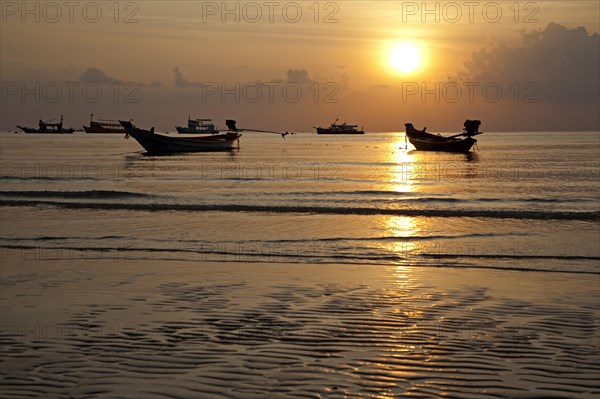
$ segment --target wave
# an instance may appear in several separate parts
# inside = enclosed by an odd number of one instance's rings
[[[0,200],[0,206],[50,206],[71,209],[91,209],[114,210],[143,211],[155,212],[166,211],[197,212],[237,212],[260,213],[289,213],[345,215],[384,215],[418,217],[462,217],[500,219],[564,220],[595,221],[600,221],[600,211],[553,211],[502,209],[397,209],[366,207],[288,206],[233,204],[191,204],[169,203],[118,203],[66,202],[35,200]]]
[[[259,242],[270,243],[294,243],[317,242],[332,242],[355,241],[361,242],[366,241],[390,241],[394,242],[403,241],[409,242],[418,241],[441,240],[457,240],[467,238],[477,238],[492,237],[522,235],[527,235],[525,234],[520,234],[508,233],[504,234],[498,233],[473,233],[471,234],[449,235],[407,236],[392,236],[370,237],[331,237],[306,240],[307,239],[299,240],[284,239],[278,240],[262,240]],[[244,242],[258,242],[258,240],[248,240]]]
[[[110,190],[89,190],[87,191],[0,191],[0,196],[7,196],[31,198],[44,198],[87,199],[136,198],[145,198],[154,197],[154,195],[142,193]]]
[[[330,202],[335,200],[333,198],[341,197],[343,201],[354,201],[353,197],[369,196],[370,197],[380,197],[378,200],[398,201],[404,203],[408,203],[412,202],[417,203],[437,202],[464,203],[512,203],[516,202],[531,203],[549,203],[553,204],[568,203],[584,203],[597,202],[596,198],[569,198],[513,197],[496,198],[492,197],[471,198],[451,197],[443,195],[437,195],[433,193],[427,193],[427,196],[423,196],[425,193],[419,192],[406,192],[387,190],[356,190],[354,191],[322,191],[272,192],[267,193],[269,197],[291,197],[295,196],[302,197],[322,197],[329,198]],[[239,193],[234,193],[224,195],[234,197],[239,196]],[[359,200],[363,201],[364,197]]]
[[[479,202],[494,203],[520,202],[531,203],[569,203],[592,202],[596,199],[582,198],[476,198],[473,199],[431,195],[422,197],[423,193],[413,192],[402,192],[387,190],[356,190],[354,191],[334,191],[330,192],[312,191],[269,193],[269,196],[282,196],[287,197],[291,196],[314,197],[345,197],[342,201],[351,202],[356,202],[346,197],[351,196],[375,196],[398,197],[398,200],[403,203],[434,203],[438,202],[445,203],[475,203]],[[0,196],[31,198],[97,199],[126,198],[155,198],[159,196],[145,193],[110,190],[64,191],[53,191],[46,190],[42,191],[0,191]],[[231,195],[233,197],[239,196],[239,192]]]
[[[417,235],[401,236],[352,237],[330,237],[306,239],[294,239],[236,240],[235,244],[300,244],[321,243],[334,242],[332,243],[351,242],[408,242],[423,241],[446,240],[459,240],[467,238],[489,238],[505,236],[526,236],[526,233],[468,233],[470,234],[447,235],[429,235],[421,236]],[[6,242],[19,242],[28,241],[32,242],[81,240],[88,241],[102,241],[119,240],[129,242],[136,239],[135,237],[109,235],[111,236],[42,236],[20,237],[3,237],[2,240]],[[163,238],[158,239],[148,238],[143,239],[147,241],[171,242],[200,245],[218,245],[231,243],[231,241],[214,240],[182,239],[171,240]]]
[[[336,264],[364,264],[378,266],[391,265],[401,263],[407,266],[437,268],[490,269],[499,270],[585,274],[600,275],[597,264],[600,257],[569,255],[518,255],[496,254],[431,254],[425,253],[415,254],[407,257],[396,254],[382,253],[369,253],[355,254],[334,252],[288,251],[267,251],[243,250],[235,245],[230,249],[219,245],[211,246],[203,246],[199,248],[170,248],[119,246],[48,246],[13,244],[1,244],[0,248],[14,250],[33,251],[41,251],[43,258],[47,260],[57,259],[104,259],[117,260],[125,262],[146,259],[143,254],[168,254],[181,256],[176,258],[165,258],[165,260],[198,261],[198,258],[180,257],[184,255],[193,255],[200,256],[200,261],[215,262],[270,263],[274,262],[291,263]],[[417,259],[462,259],[467,260],[481,258],[500,260],[555,260],[563,262],[572,261],[588,261],[594,264],[593,269],[571,270],[564,268],[497,265],[491,264],[486,265],[462,263],[419,263]],[[76,256],[78,252],[85,253],[94,253],[99,254],[94,257],[86,255]],[[113,253],[118,255],[105,257]],[[154,257],[148,259],[158,259]]]

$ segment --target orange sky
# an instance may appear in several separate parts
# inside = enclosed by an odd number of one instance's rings
[[[88,120],[91,112],[103,118],[134,118],[138,124],[168,130],[184,122],[188,114],[222,120],[235,117],[243,126],[304,131],[337,118],[364,125],[367,130],[390,131],[402,130],[405,120],[433,129],[458,129],[466,118],[482,119],[488,130],[598,130],[598,92],[589,86],[597,82],[599,51],[597,47],[600,15],[596,1],[554,2],[481,2],[396,2],[340,1],[206,2],[196,1],[82,2],[2,2],[0,71],[2,83],[1,130],[13,129],[16,124],[35,124],[38,118],[50,119],[64,113],[66,123],[77,127]],[[426,62],[413,74],[390,73],[388,46],[406,39],[417,46]],[[537,39],[526,33],[542,31]],[[483,48],[486,52],[473,58]]]

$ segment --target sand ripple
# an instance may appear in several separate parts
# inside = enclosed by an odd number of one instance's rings
[[[454,397],[459,398],[597,398],[600,393],[600,376],[597,297],[589,296],[572,301],[551,294],[545,303],[492,295],[486,287],[429,285],[426,280],[401,279],[398,284],[322,283],[310,284],[281,280],[265,282],[258,278],[233,282],[226,269],[218,276],[129,273],[118,278],[95,275],[96,283],[90,282],[91,272],[66,274],[25,273],[2,279],[3,298],[11,298],[3,309],[27,305],[41,307],[35,296],[16,296],[25,283],[48,296],[60,293],[72,297],[56,307],[54,317],[36,326],[32,321],[2,321],[0,376],[2,398],[330,398]],[[92,294],[86,289],[93,285],[101,288]],[[126,289],[115,280],[127,280]]]

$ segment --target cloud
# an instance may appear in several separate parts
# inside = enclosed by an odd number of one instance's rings
[[[172,71],[175,75],[174,80],[175,86],[179,88],[195,88],[202,87],[203,84],[200,82],[192,82],[184,78],[183,74],[179,68],[175,67]]]
[[[114,78],[107,75],[101,70],[97,68],[89,68],[80,76],[79,81],[87,83],[107,84],[106,85],[121,83],[119,79]]]
[[[296,83],[300,84],[307,83],[311,83],[313,80],[309,78],[308,73],[305,69],[289,69],[287,72],[287,82],[290,83]]]
[[[522,46],[513,48],[502,42],[495,42],[488,48],[482,48],[464,63],[466,70],[459,73],[460,79],[481,82],[497,82],[506,88],[517,83],[522,85],[532,81],[539,89],[538,98],[542,101],[546,101],[557,104],[574,104],[599,102],[600,69],[599,60],[600,36],[595,33],[590,35],[584,27],[570,29],[557,23],[550,23],[543,31],[521,32]]]

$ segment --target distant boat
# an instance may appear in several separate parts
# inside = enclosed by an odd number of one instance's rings
[[[39,120],[39,129],[24,127],[17,125],[17,128],[22,129],[25,133],[48,134],[72,134],[76,129],[69,128],[65,129],[63,126],[63,116],[61,115],[60,122],[56,123],[51,123],[51,121],[46,122]]]
[[[86,133],[119,133],[123,134],[127,131],[122,127],[118,121],[106,120],[93,121],[93,114],[91,114],[90,121],[90,126],[82,126]]]
[[[220,133],[214,124],[213,124],[211,119],[192,119],[188,116],[188,126],[186,127],[176,126],[177,132],[183,134],[209,134]]]
[[[150,131],[137,128],[129,121],[119,121],[127,133],[126,137],[131,136],[150,154],[178,153],[189,152],[228,151],[239,147],[239,139],[242,134],[236,129],[227,133],[203,137],[174,137],[155,133],[152,127]]]
[[[366,133],[362,130],[358,130],[358,125],[353,125],[344,123],[342,124],[336,124],[339,119],[336,119],[334,123],[333,122],[329,128],[316,127],[317,133],[320,134],[362,134]]]
[[[465,153],[469,152],[471,147],[478,141],[472,137],[483,133],[478,131],[481,122],[479,120],[467,120],[464,124],[464,132],[453,136],[445,137],[438,134],[425,133],[426,128],[419,130],[415,129],[412,123],[406,123],[406,136],[410,142],[414,145],[417,150],[430,151],[439,151]],[[463,135],[465,138],[458,138]]]

